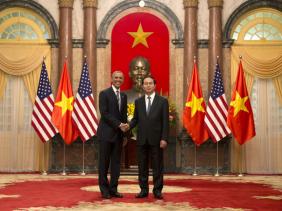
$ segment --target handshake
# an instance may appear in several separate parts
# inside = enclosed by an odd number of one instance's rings
[[[127,132],[130,128],[129,124],[127,123],[121,123],[119,126],[119,127],[123,132]]]

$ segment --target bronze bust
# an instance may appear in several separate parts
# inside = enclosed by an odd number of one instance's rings
[[[130,70],[129,72],[129,76],[131,79],[133,83],[133,87],[131,90],[127,90],[125,93],[127,94],[128,98],[128,102],[130,103],[134,102],[134,100],[141,96],[143,92],[142,83],[143,78],[144,78],[149,75],[150,75],[150,65],[147,59],[141,56],[136,56],[138,57],[133,58],[129,66]]]

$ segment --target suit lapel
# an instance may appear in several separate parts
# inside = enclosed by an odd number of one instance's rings
[[[142,111],[146,114],[144,115],[148,115],[146,113],[146,108],[145,95],[143,95],[141,101],[141,105]]]
[[[121,102],[121,109],[120,110],[122,111],[124,106],[128,106],[126,105],[125,104],[125,97],[124,93],[120,92]]]
[[[112,99],[114,99],[115,105],[117,108],[117,110],[119,110],[118,105],[117,97],[115,92],[114,91],[112,87],[110,87],[110,92],[112,96]]]

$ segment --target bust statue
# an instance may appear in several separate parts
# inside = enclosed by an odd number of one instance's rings
[[[150,75],[150,65],[147,59],[141,56],[136,56],[138,57],[133,58],[129,66],[129,76],[131,79],[133,83],[133,88],[124,92],[127,94],[128,100],[129,103],[133,103],[136,98],[140,97],[143,93],[142,82],[143,78],[149,75]]]

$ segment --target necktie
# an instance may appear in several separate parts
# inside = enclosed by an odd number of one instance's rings
[[[148,100],[147,113],[148,116],[151,108],[151,97],[149,96],[147,98]]]
[[[118,107],[120,111],[120,98],[119,91],[117,89],[116,94],[118,103]]]

